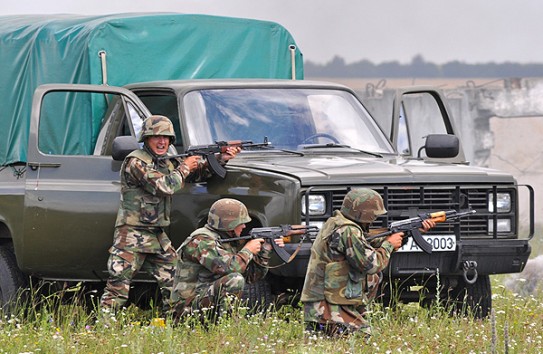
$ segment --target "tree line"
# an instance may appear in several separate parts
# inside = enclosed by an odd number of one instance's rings
[[[416,55],[409,64],[402,64],[397,61],[385,62],[377,64],[365,59],[347,65],[342,57],[336,56],[330,61],[324,64],[317,64],[310,61],[305,61],[304,68],[305,76],[310,77],[365,77],[372,78],[377,77],[400,78],[422,77],[429,78],[456,78],[477,77],[484,78],[507,77],[543,77],[543,64],[532,63],[528,64],[513,63],[511,62],[499,63],[469,64],[459,61],[453,61],[442,64],[437,64],[425,61],[421,55]]]

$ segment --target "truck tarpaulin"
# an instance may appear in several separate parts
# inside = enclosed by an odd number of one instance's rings
[[[220,78],[269,78],[292,79],[292,63],[295,63],[295,75],[298,80],[303,78],[302,54],[296,47],[294,39],[286,29],[277,23],[257,20],[192,14],[143,14],[139,13],[94,16],[64,15],[40,15],[0,16],[0,96],[4,101],[0,115],[0,165],[26,161],[26,153],[32,98],[35,87],[47,83],[84,83],[122,86],[130,83],[160,80]],[[91,154],[101,123],[99,117],[90,125],[86,122],[69,122],[70,126],[85,125],[77,127],[78,134],[72,138],[55,139],[61,144],[69,145],[74,154]],[[67,151],[63,146],[55,146],[54,151]]]

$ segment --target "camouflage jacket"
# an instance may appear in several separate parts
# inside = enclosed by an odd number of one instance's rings
[[[121,169],[121,201],[117,216],[116,226],[128,225],[134,227],[167,227],[170,223],[170,214],[172,195],[183,187],[190,172],[184,164],[180,164],[176,167],[170,160],[165,160],[155,163],[152,156],[144,148],[130,153],[123,163]],[[198,170],[202,180],[210,174],[204,166],[204,160]]]
[[[193,298],[201,292],[205,292],[211,284],[225,275],[236,272],[243,274],[247,282],[251,283],[263,278],[267,272],[267,265],[272,247],[265,243],[260,253],[255,256],[248,250],[243,248],[235,242],[225,243],[220,243],[221,235],[207,226],[205,226],[194,231],[177,250],[178,260],[171,299],[175,303],[182,301],[187,304],[191,302]]]
[[[339,211],[335,211],[334,215],[326,221],[316,238],[311,250],[311,254],[301,298],[302,302],[314,302],[324,300],[330,303],[342,305],[358,305],[367,302],[365,294],[368,290],[367,285],[366,275],[378,273],[386,267],[393,249],[393,245],[386,241],[382,243],[380,248],[375,249],[366,241],[362,230],[359,225],[344,217]]]

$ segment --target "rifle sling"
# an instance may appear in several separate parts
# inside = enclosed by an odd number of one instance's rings
[[[270,269],[277,268],[291,262],[294,259],[301,249],[304,239],[305,241],[306,234],[304,234],[304,235],[300,240],[296,249],[292,254],[290,254],[283,249],[276,245],[274,241],[270,240],[271,243],[273,248],[276,253],[281,259],[283,263],[273,266],[267,266],[259,263],[255,261],[259,266]]]

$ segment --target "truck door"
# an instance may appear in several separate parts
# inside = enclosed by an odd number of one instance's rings
[[[433,134],[444,134],[455,135],[455,131],[451,117],[445,100],[438,90],[427,88],[409,88],[397,90],[394,100],[393,109],[393,118],[391,123],[390,138],[399,153],[404,156],[409,157],[417,157],[422,152],[421,149],[424,145],[427,136]],[[461,147],[459,154],[454,158],[447,159],[448,163],[461,162],[465,162],[465,157]]]
[[[34,96],[29,138],[28,163],[25,194],[23,251],[19,260],[22,269],[44,278],[58,279],[63,278],[89,280],[99,280],[104,277],[109,247],[111,246],[115,220],[119,202],[120,181],[119,172],[122,161],[114,161],[107,146],[114,136],[126,134],[134,135],[136,130],[130,116],[141,124],[141,119],[149,114],[144,105],[128,90],[106,86],[84,85],[45,85],[38,88]]]

